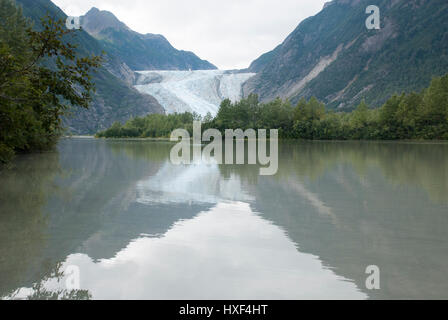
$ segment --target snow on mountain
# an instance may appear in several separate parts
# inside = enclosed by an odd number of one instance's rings
[[[172,113],[195,112],[203,116],[209,112],[214,116],[217,114],[220,104],[224,99],[228,98],[235,102],[241,99],[242,95],[242,84],[256,74],[252,73],[238,73],[230,71],[216,70],[202,70],[200,71],[139,71],[135,88],[143,93],[149,94],[157,99],[160,104],[164,107],[167,113]]]

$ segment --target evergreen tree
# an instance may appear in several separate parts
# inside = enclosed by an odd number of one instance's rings
[[[400,104],[404,97],[404,95],[398,96],[394,94],[380,109],[380,122],[382,134],[382,139],[398,139],[399,124],[397,118],[397,113],[399,109]]]
[[[419,130],[423,138],[430,139],[438,139],[447,138],[447,132],[448,96],[448,75],[443,76],[445,77],[433,79],[430,86],[424,93],[422,101],[418,110],[419,116]]]

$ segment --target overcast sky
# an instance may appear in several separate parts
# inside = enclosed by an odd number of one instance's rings
[[[83,15],[93,6],[103,10],[111,11],[130,28],[141,33],[149,33],[162,34],[178,49],[192,51],[201,58],[209,61],[221,69],[239,69],[248,67],[251,62],[262,54],[273,49],[288,36],[302,20],[319,12],[327,0],[51,0],[56,4],[67,14],[73,16]]]

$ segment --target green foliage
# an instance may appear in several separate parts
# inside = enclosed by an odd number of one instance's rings
[[[412,93],[392,96],[380,109],[370,109],[364,100],[351,113],[327,111],[325,105],[313,97],[308,101],[301,99],[294,108],[290,102],[277,99],[268,103],[260,103],[257,96],[253,94],[247,98],[235,103],[227,99],[222,102],[218,114],[213,120],[210,114],[204,119],[203,130],[210,128],[216,128],[224,133],[224,129],[278,129],[280,138],[304,139],[309,140],[386,140],[409,139],[448,139],[448,74],[442,78],[435,78],[428,89],[420,93]],[[97,137],[168,137],[173,130],[179,128],[188,129],[191,134],[192,121],[199,118],[189,113],[169,115],[150,115],[144,118],[135,118],[129,121],[123,126],[119,123],[115,123],[110,129],[99,133]]]
[[[418,107],[418,124],[417,126],[422,137],[428,139],[438,139],[447,138],[448,102],[448,75],[441,78],[435,78],[428,89],[424,93],[421,102]]]
[[[39,32],[31,28],[30,23],[22,15],[21,9],[17,8],[13,0],[0,0],[0,157],[0,162],[8,162],[16,152],[24,152],[46,149],[54,145],[62,132],[61,117],[70,106],[88,107],[94,87],[91,77],[91,70],[99,67],[101,57],[76,57],[75,47],[66,41],[66,36],[73,32],[66,29],[63,21],[55,21],[48,17],[42,19],[42,26]]]
[[[131,119],[123,125],[118,122],[116,122],[107,130],[97,133],[96,138],[154,138],[169,137],[172,131],[176,129],[187,129],[191,135],[192,133],[194,120],[201,120],[198,115],[189,113],[175,114],[166,115],[156,114],[151,114],[145,117],[139,117]]]

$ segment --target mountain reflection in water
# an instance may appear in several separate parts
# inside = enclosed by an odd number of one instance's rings
[[[138,299],[310,299],[447,298],[448,286],[444,272],[448,257],[447,213],[448,171],[448,144],[366,143],[280,143],[279,173],[272,177],[259,177],[257,166],[228,166],[197,164],[189,166],[172,166],[168,158],[172,144],[164,142],[80,140],[62,140],[57,152],[20,157],[13,169],[0,172],[0,296],[5,298]],[[66,293],[64,269],[74,264],[80,269],[81,289]],[[371,291],[365,288],[366,268],[377,264],[381,270],[381,290]]]

